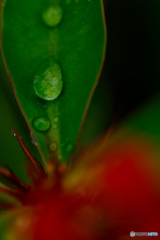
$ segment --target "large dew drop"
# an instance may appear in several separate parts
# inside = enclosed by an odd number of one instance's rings
[[[61,67],[60,66],[53,57],[49,57],[39,68],[35,76],[34,81],[34,89],[36,94],[41,98],[45,100],[51,100],[55,99],[59,96],[61,92],[63,87],[63,83]]]
[[[51,6],[49,7],[43,12],[42,17],[46,25],[50,27],[54,27],[58,25],[62,20],[63,16],[63,12],[62,8],[58,5],[53,5],[55,6]]]
[[[44,117],[38,117],[40,118],[35,118],[32,123],[35,129],[39,131],[47,131],[50,127],[50,120],[48,118]]]

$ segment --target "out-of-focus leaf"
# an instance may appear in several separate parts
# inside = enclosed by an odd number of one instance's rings
[[[141,106],[124,121],[124,126],[130,132],[138,132],[144,134],[145,134],[156,140],[159,142],[160,142],[160,123],[159,125],[160,119],[160,94],[158,94],[146,102],[146,103]]]

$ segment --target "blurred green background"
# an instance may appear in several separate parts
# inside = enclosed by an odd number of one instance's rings
[[[124,124],[132,131],[142,132],[160,141],[160,94],[159,96],[160,85],[160,0],[150,0],[104,0],[105,15],[107,26],[108,37],[106,54],[106,58],[101,77],[91,103],[79,146],[79,149],[86,145],[108,129],[108,128],[118,114],[117,120],[117,124]],[[40,159],[36,146],[32,143],[29,131],[15,99],[10,81],[9,80],[1,57],[0,59],[0,165],[4,167],[4,162],[8,163],[17,175],[25,181],[27,181],[25,170],[25,166],[26,158],[16,139],[11,132],[11,126],[12,124],[22,138],[22,139],[35,158]]]

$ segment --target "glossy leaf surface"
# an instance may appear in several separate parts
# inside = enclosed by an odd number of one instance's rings
[[[11,1],[3,2],[2,15],[2,46],[4,58],[7,70],[13,84],[18,102],[31,130],[35,136],[37,143],[42,154],[47,160],[51,158],[57,158],[61,161],[68,161],[77,138],[81,126],[83,121],[90,97],[100,70],[103,59],[105,44],[105,30],[103,16],[102,4],[100,0],[92,1],[80,0],[82,1],[41,1],[35,0],[34,2],[30,0],[23,2],[19,0]],[[45,122],[41,120],[41,125],[38,129],[33,127],[33,120],[36,118],[45,118]],[[57,150],[51,147],[53,143],[57,146]],[[42,80],[45,80],[45,90],[43,87]],[[49,94],[51,89],[57,94]],[[53,80],[55,81],[48,81],[48,76]],[[45,126],[48,119],[50,125]],[[48,93],[51,97],[48,101]],[[47,95],[42,93],[47,91]]]

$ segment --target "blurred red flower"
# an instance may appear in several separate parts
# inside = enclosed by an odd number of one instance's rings
[[[157,147],[151,142],[139,136],[131,136],[107,143],[105,138],[98,141],[86,150],[77,160],[69,171],[65,165],[55,166],[53,162],[48,163],[45,175],[38,175],[34,176],[32,166],[30,169],[30,175],[32,175],[33,185],[27,193],[17,192],[17,196],[21,202],[21,206],[14,208],[14,211],[19,211],[14,222],[9,228],[12,233],[13,239],[19,240],[19,239],[36,240],[54,239],[59,240],[101,240],[110,239],[108,240],[130,239],[130,232],[160,232],[160,194],[159,185],[160,181],[159,172],[159,152]],[[21,224],[17,224],[17,218],[21,219]]]

